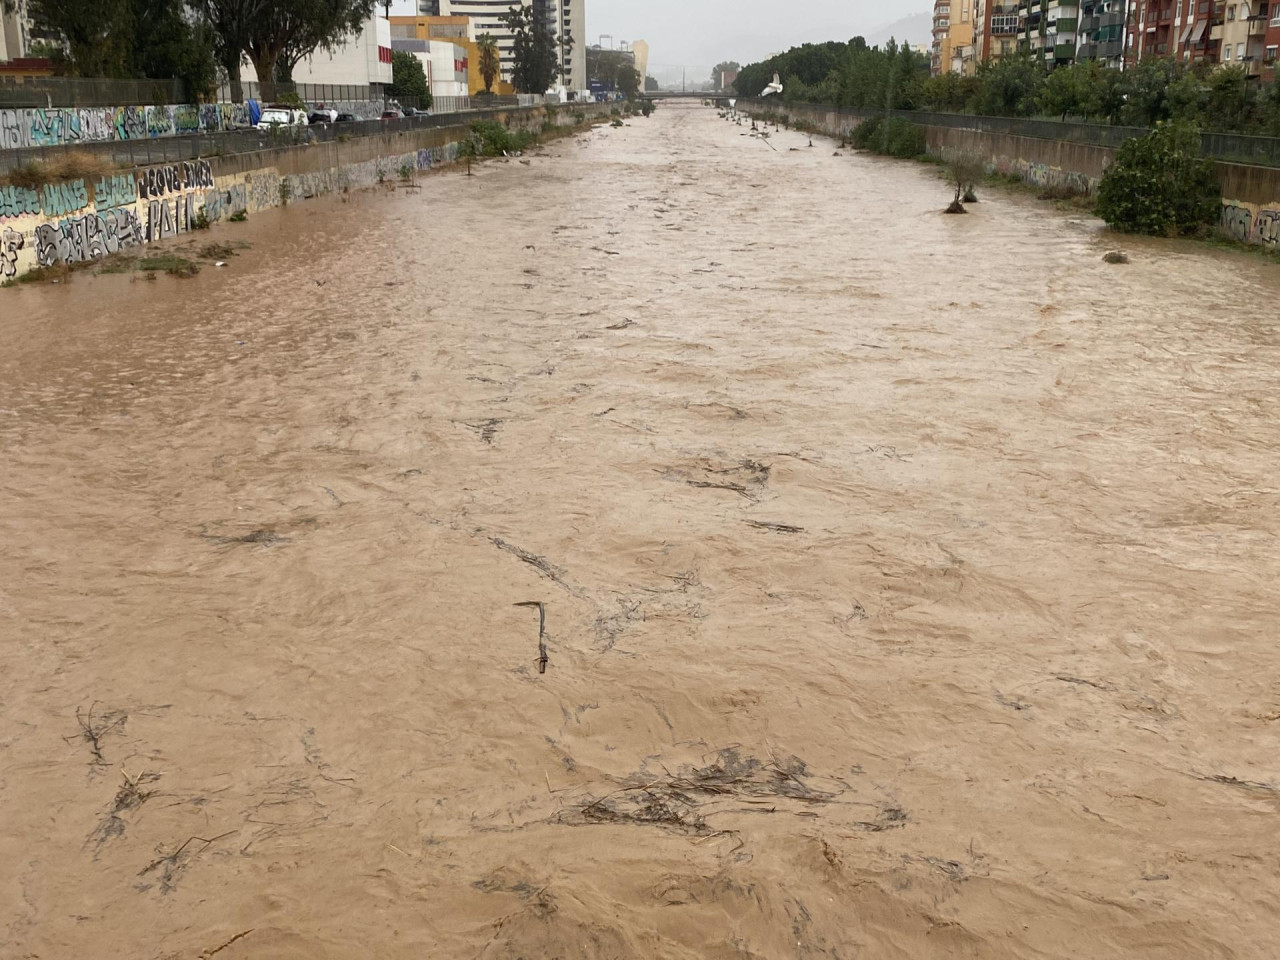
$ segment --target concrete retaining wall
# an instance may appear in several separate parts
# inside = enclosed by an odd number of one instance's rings
[[[0,281],[9,280],[34,268],[90,260],[195,230],[204,219],[213,222],[241,211],[253,212],[320,195],[376,186],[380,181],[400,179],[403,170],[423,171],[456,161],[460,143],[471,136],[471,117],[456,124],[316,144],[274,148],[256,152],[141,168],[108,176],[45,184],[34,189],[0,185]],[[539,106],[485,115],[515,129],[540,130],[549,113]],[[573,112],[593,117],[608,115],[609,105],[583,105],[556,111],[557,125],[574,124]]]
[[[972,152],[984,158],[992,171],[1014,176],[1039,186],[1062,187],[1091,194],[1096,190],[1106,168],[1115,156],[1115,148],[1092,144],[924,124],[927,153],[940,157],[952,151]],[[1216,161],[1223,197],[1221,225],[1226,232],[1240,241],[1280,249],[1280,168],[1266,167]],[[826,107],[765,100],[741,105],[744,110],[771,116],[786,116],[812,125],[831,136],[845,137],[867,117]]]

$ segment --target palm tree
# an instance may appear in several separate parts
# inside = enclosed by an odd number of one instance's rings
[[[497,77],[500,68],[499,51],[495,39],[485,32],[478,37],[477,42],[479,57],[479,69],[485,85],[485,94],[492,93],[493,80]]]

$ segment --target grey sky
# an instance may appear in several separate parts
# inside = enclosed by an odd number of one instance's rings
[[[929,0],[711,0],[586,0],[588,43],[598,43],[600,34],[612,34],[616,40],[644,39],[650,43],[652,64],[711,66],[723,60],[753,62],[797,44],[837,39],[846,40],[858,34],[868,35],[894,20],[931,9]]]
[[[618,41],[648,40],[651,48],[651,64],[666,73],[672,66],[708,67],[726,59],[749,63],[799,43],[846,39],[859,34],[871,37],[877,30],[899,19],[932,10],[932,0],[586,0],[587,37],[576,39],[589,44],[599,43],[601,34],[612,34],[615,46]],[[393,0],[393,14],[410,14],[417,8],[413,0]],[[910,38],[914,43],[927,41],[927,27],[924,35]]]

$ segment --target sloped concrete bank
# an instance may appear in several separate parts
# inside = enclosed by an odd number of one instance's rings
[[[1010,133],[922,123],[929,155],[942,156],[952,151],[972,152],[984,158],[992,171],[1016,177],[1042,187],[1061,187],[1092,195],[1116,152],[1113,147],[1081,142],[1018,135]],[[1280,250],[1280,168],[1215,161],[1222,187],[1221,228],[1238,241]],[[845,137],[871,115],[826,107],[766,100],[739,100],[739,105],[743,110],[804,122],[830,136]]]
[[[495,120],[514,130],[540,131],[547,121],[561,127],[608,115],[610,105],[584,104],[550,109],[539,107],[460,115],[457,124],[311,144],[305,144],[63,180],[32,186],[0,186],[0,281],[8,281],[37,268],[80,263],[198,229],[209,222],[326,194],[369,188],[383,182],[455,162],[477,119]]]

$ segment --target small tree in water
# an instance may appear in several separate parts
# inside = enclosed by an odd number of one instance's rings
[[[977,198],[974,192],[975,185],[985,173],[985,162],[976,154],[956,152],[949,157],[946,164],[947,180],[955,189],[953,201],[945,212],[949,214],[960,214],[967,213],[962,202],[975,202]]]

